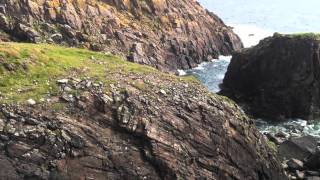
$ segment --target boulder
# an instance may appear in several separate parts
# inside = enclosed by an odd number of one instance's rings
[[[320,58],[319,54],[320,50],[320,46],[319,35],[313,34],[308,34],[286,35],[275,34],[274,36],[264,39],[255,47],[244,49],[234,54],[222,85],[222,94],[232,98],[239,103],[246,105],[248,112],[258,117],[264,117],[276,120],[287,118],[301,118],[306,120],[319,118],[320,112],[320,78]]]
[[[0,13],[0,26],[1,26],[3,31],[8,31],[10,29],[10,25],[8,20],[6,16],[4,14]]]
[[[280,144],[279,148],[278,149],[279,156],[284,159],[288,159],[293,158],[301,160],[303,160],[316,152],[316,147],[317,149],[318,142],[320,139],[312,136],[303,136],[305,137],[292,138]]]
[[[16,36],[19,40],[19,38],[25,41],[36,43],[42,42],[41,41],[41,37],[39,33],[33,28],[29,26],[23,24],[19,24],[16,28],[14,33],[15,33]]]
[[[287,164],[289,169],[294,171],[297,170],[301,170],[305,167],[304,166],[303,162],[297,159],[293,159],[295,158],[291,159],[287,162]]]
[[[318,149],[318,151],[310,156],[306,159],[306,166],[311,169],[315,170],[319,170],[320,168],[320,152]]]

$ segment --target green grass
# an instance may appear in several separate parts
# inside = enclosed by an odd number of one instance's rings
[[[32,98],[37,100],[46,96],[57,94],[58,88],[55,81],[60,78],[71,77],[79,77],[77,78],[89,77],[108,84],[116,81],[111,74],[116,73],[122,73],[126,74],[131,73],[141,73],[139,74],[157,72],[152,68],[128,62],[116,56],[91,51],[83,49],[69,48],[59,46],[44,44],[12,43],[0,43],[0,90],[2,99],[0,99],[0,103],[19,102]],[[4,64],[10,64],[15,67],[15,71],[8,71],[4,66]],[[26,66],[28,70],[24,70]]]
[[[277,37],[288,37],[292,38],[305,39],[311,39],[320,40],[320,33],[301,33],[285,34],[275,33],[274,36]]]
[[[176,76],[166,73],[162,73],[151,67],[128,62],[117,56],[76,48],[69,48],[55,45],[41,44],[17,43],[0,43],[0,103],[25,103],[27,99],[31,98],[37,101],[42,98],[54,96],[60,92],[56,80],[64,78],[75,77],[80,79],[89,77],[97,82],[102,82],[107,88],[111,84],[115,84],[122,81],[140,90],[148,90],[149,83],[141,81],[131,81],[129,77],[132,73],[143,79],[147,75],[152,75],[163,80],[170,80],[188,83],[200,83],[195,77],[189,76],[176,78]],[[4,64],[9,64],[14,67],[14,71],[9,71]],[[106,88],[106,93],[109,91]],[[123,80],[124,77],[128,79]]]

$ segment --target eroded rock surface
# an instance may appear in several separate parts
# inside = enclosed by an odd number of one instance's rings
[[[320,89],[319,73],[320,68],[319,47],[319,36],[314,34],[283,35],[275,34],[274,36],[263,40],[257,46],[247,49],[242,50],[234,54],[223,82],[223,89],[222,93],[232,98],[240,103],[246,104],[251,113],[259,117],[266,117],[274,120],[288,118],[317,119],[320,114],[320,99],[319,95]]]
[[[200,63],[222,55],[230,54],[233,50],[237,50],[241,48],[242,44],[238,37],[232,32],[231,28],[224,25],[221,19],[212,13],[205,10],[195,0],[148,0],[142,1],[134,0],[130,1],[122,0],[106,0],[102,1],[92,0],[50,0],[46,1],[42,0],[0,0],[0,29],[11,35],[12,37],[22,41],[54,43],[85,47],[95,50],[102,50],[109,51],[126,56],[128,60],[138,63],[145,64],[167,71],[173,71],[179,69],[187,69],[195,66]]]
[[[1,106],[0,111],[0,179],[55,179],[193,179],[209,179],[226,180],[231,179],[246,180],[281,180],[286,179],[277,160],[262,136],[256,129],[252,121],[246,117],[234,103],[226,98],[209,93],[200,84],[161,79],[155,80],[154,74],[142,77],[131,75],[120,79],[130,78],[136,80],[143,79],[149,83],[149,88],[145,90],[138,86],[129,86],[127,82],[122,85],[120,80],[118,85],[112,85],[109,94],[99,86],[87,86],[89,81],[79,81],[75,84],[70,84],[73,80],[57,80],[62,88],[60,98],[52,97],[50,102],[31,106]],[[78,94],[68,101],[63,98],[64,94],[71,92],[66,90],[66,86],[73,88],[79,88]]]

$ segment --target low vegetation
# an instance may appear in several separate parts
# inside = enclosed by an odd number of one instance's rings
[[[313,39],[320,40],[320,33],[301,33],[285,34],[275,33],[274,36],[279,37],[288,37],[302,39]]]
[[[128,62],[119,57],[112,55],[109,53],[95,52],[83,49],[73,48],[68,48],[54,45],[42,44],[14,43],[0,43],[0,103],[23,102],[31,98],[38,100],[57,94],[58,90],[57,80],[64,78],[91,78],[98,82],[102,83],[107,87],[111,84],[120,81],[114,77],[121,75],[125,77],[130,76],[131,73],[138,74],[142,77],[147,74],[155,74],[156,76],[174,80],[197,81],[194,77],[177,78],[169,74],[162,73],[153,68]],[[128,84],[131,84],[141,90],[147,89],[148,84],[141,81],[128,80]]]

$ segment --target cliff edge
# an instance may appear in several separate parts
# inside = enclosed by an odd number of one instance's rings
[[[252,120],[247,117],[234,102],[224,97],[211,93],[192,77],[179,77],[161,72],[153,68],[128,62],[112,55],[80,49],[41,44],[0,43],[0,123],[0,179],[151,179],[195,179],[280,180],[286,179],[279,163],[265,139],[257,130]]]
[[[105,0],[101,1],[95,0],[27,0],[23,1],[17,0],[2,0],[0,3],[0,29],[11,36],[11,40],[33,42],[42,42],[62,44],[79,47],[85,47],[94,50],[105,51],[109,51],[122,56],[133,62],[149,65],[165,71],[174,71],[178,69],[189,69],[204,61],[210,60],[216,58],[220,55],[228,55],[233,51],[242,48],[242,44],[237,35],[233,33],[231,28],[226,26],[219,17],[203,8],[194,0],[133,0],[129,1],[125,0]]]

